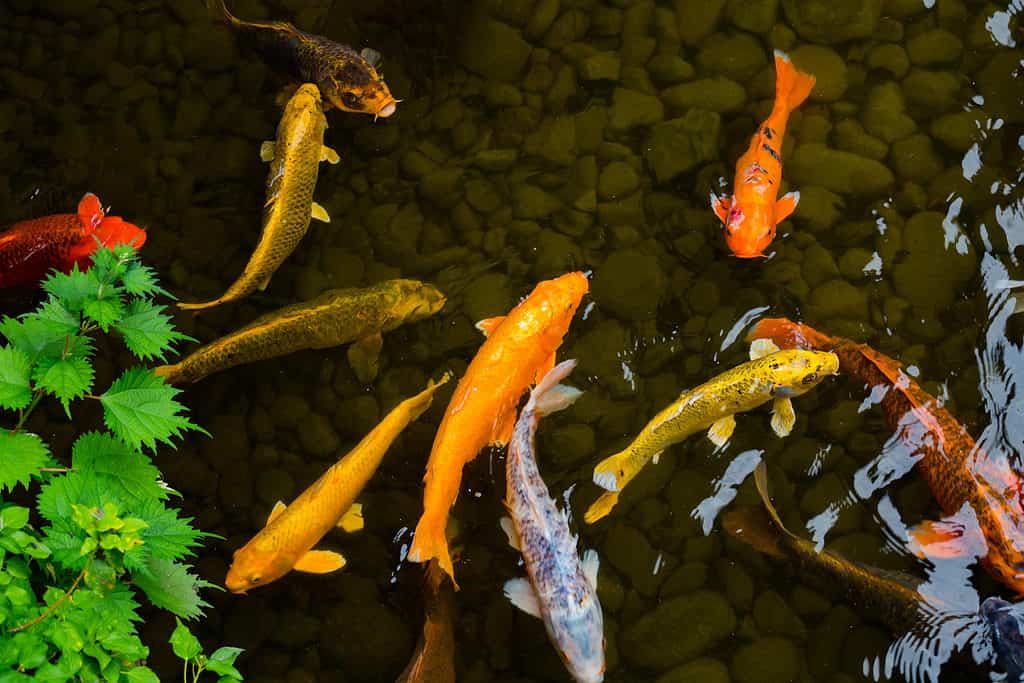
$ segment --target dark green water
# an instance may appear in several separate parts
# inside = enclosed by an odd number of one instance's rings
[[[460,374],[482,341],[472,323],[507,311],[539,281],[574,268],[593,272],[592,289],[558,356],[581,360],[573,382],[587,393],[577,406],[542,423],[537,451],[552,496],[569,499],[576,520],[597,494],[590,472],[678,394],[747,358],[740,331],[758,317],[785,316],[865,342],[911,366],[993,458],[1007,458],[1019,470],[1024,431],[1022,326],[993,282],[1024,276],[1024,214],[1021,154],[1024,138],[1020,4],[911,0],[653,1],[546,0],[326,2],[240,0],[229,5],[242,18],[278,18],[384,55],[384,76],[402,104],[387,121],[330,111],[327,141],[343,162],[322,169],[316,195],[334,219],[314,226],[264,294],[198,318],[177,316],[183,330],[207,342],[274,308],[323,291],[401,276],[431,280],[452,295],[442,315],[386,336],[380,377],[361,387],[339,350],[304,353],[219,374],[188,390],[184,398],[214,439],[192,438],[158,463],[201,528],[226,537],[208,544],[198,564],[206,579],[221,583],[232,553],[258,530],[276,499],[290,500],[375,424],[381,414],[449,367]],[[773,436],[767,409],[739,416],[736,436],[721,453],[696,435],[644,470],[607,521],[581,529],[581,546],[599,549],[610,681],[860,681],[898,638],[858,604],[725,536],[713,513],[724,505],[757,504],[749,474],[758,451],[769,464],[777,503],[795,530],[799,520],[846,557],[933,578],[937,591],[972,598],[1008,594],[974,564],[938,572],[909,555],[892,531],[942,514],[915,472],[884,478],[876,472],[906,469],[881,413],[858,380],[839,376],[796,401],[797,427],[786,440]],[[87,190],[150,233],[143,254],[177,296],[192,301],[218,294],[242,269],[258,236],[265,177],[258,144],[275,133],[279,79],[208,17],[200,0],[1,0],[0,13],[0,224],[66,210]],[[421,476],[447,394],[396,443],[363,496],[366,531],[324,540],[350,560],[339,574],[313,577],[295,574],[245,597],[216,593],[201,632],[206,642],[247,648],[239,666],[251,681],[390,681],[405,666],[421,627],[420,568],[400,562],[421,509]],[[453,513],[461,532],[456,632],[459,681],[568,680],[538,621],[514,611],[500,592],[504,580],[522,573],[498,526],[504,489],[501,454],[483,454],[465,470],[463,491]],[[803,197],[795,216],[780,227],[768,261],[731,258],[706,198],[711,190],[731,192],[734,164],[772,103],[775,46],[818,77],[820,87],[792,118],[783,150],[785,181]],[[941,681],[986,679],[990,670],[987,635],[938,627],[932,640],[897,648],[912,679],[934,680],[950,650],[963,649],[941,671]],[[171,621],[156,614],[143,630],[166,679],[179,675],[164,645]],[[54,452],[74,431],[54,426]]]

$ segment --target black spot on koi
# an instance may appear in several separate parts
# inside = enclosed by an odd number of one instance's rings
[[[768,153],[772,158],[781,163],[781,158],[777,152],[773,148],[767,144],[763,144],[762,149]]]

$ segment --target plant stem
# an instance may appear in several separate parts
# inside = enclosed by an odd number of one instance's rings
[[[26,408],[21,411],[18,422],[11,432],[16,433],[21,430],[28,418],[43,396],[43,392],[39,390],[36,390],[30,403]]]
[[[27,623],[9,630],[8,632],[13,634],[27,629],[39,623],[57,609],[74,591],[84,576],[87,568],[83,568],[79,575],[76,578],[69,590],[59,599],[40,615],[31,621]]]
[[[38,472],[61,473],[67,473],[73,471],[71,468],[51,467],[47,467],[43,468],[39,468]]]

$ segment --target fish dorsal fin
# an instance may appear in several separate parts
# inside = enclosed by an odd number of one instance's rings
[[[336,526],[347,533],[352,533],[364,529],[364,521],[362,507],[362,503],[354,503],[339,520]]]
[[[269,162],[273,160],[275,156],[275,150],[276,142],[272,140],[261,142],[260,151],[260,157],[263,162]]]
[[[268,516],[266,524],[268,526],[278,518],[285,510],[287,506],[282,501],[278,500],[275,504]]]
[[[505,320],[505,316],[498,316],[478,321],[475,326],[486,338],[490,336],[497,327]]]
[[[594,589],[597,590],[597,582],[600,560],[596,549],[589,549],[584,554],[582,561],[582,568],[587,580]]]
[[[382,63],[382,57],[381,53],[371,48],[367,47],[361,50],[360,55],[363,59],[373,67],[376,68]]]
[[[541,607],[539,601],[531,583],[525,578],[509,579],[504,585],[503,593],[512,603],[512,604],[524,612],[539,619],[542,618]]]
[[[507,538],[509,545],[514,549],[521,552],[521,547],[518,535],[515,529],[511,517],[505,516],[500,519],[499,523]]]
[[[789,217],[795,210],[799,202],[800,194],[797,190],[786,194],[776,202],[775,211],[775,219],[776,223],[780,223]]]
[[[77,206],[77,216],[87,234],[91,234],[96,227],[101,223],[105,215],[97,195],[90,192],[84,195]]]
[[[779,347],[771,339],[765,338],[760,338],[751,342],[749,354],[751,360],[755,360],[780,351]]]
[[[311,206],[311,217],[315,219],[326,223],[330,223],[331,219],[325,208],[317,202],[313,202]]]
[[[323,574],[332,572],[342,568],[346,565],[346,559],[339,553],[331,551],[319,550],[310,550],[303,555],[296,563],[293,568],[298,571],[309,573]]]
[[[735,418],[731,413],[715,421],[710,427],[708,431],[708,438],[716,447],[720,448],[725,445],[734,432],[736,424]]]

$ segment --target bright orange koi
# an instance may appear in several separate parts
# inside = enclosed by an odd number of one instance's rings
[[[965,554],[979,527],[988,547],[983,563],[993,577],[1019,594],[1024,594],[1024,506],[1021,499],[1022,482],[1005,461],[990,458],[978,449],[970,434],[942,405],[936,398],[922,389],[902,368],[901,364],[867,346],[844,338],[827,336],[808,326],[779,318],[761,320],[748,335],[749,339],[769,338],[782,348],[800,347],[833,352],[838,355],[841,371],[857,377],[872,387],[885,387],[881,402],[887,422],[915,457],[916,467],[945,513],[954,519],[925,522],[910,531],[913,551],[920,557],[950,557]],[[969,506],[977,520],[976,527],[956,520],[966,512],[965,506]]]
[[[438,382],[430,382],[425,390],[399,404],[347,454],[329,469],[287,507],[280,501],[275,505],[264,528],[243,547],[235,552],[225,583],[227,589],[237,594],[268,584],[293,570],[314,573],[328,573],[344,567],[347,560],[337,552],[311,549],[336,525],[347,531],[362,529],[362,507],[354,501],[375,472],[391,444],[410,422],[414,421],[430,406],[434,392],[450,378],[446,375]]]
[[[588,287],[588,281],[582,272],[574,272],[538,284],[530,295],[505,316],[480,321],[477,326],[487,337],[456,388],[436,435],[425,473],[424,511],[417,526],[408,559],[419,563],[438,557],[441,568],[454,580],[454,572],[445,533],[448,514],[458,495],[463,466],[474,458],[488,444],[507,445],[515,424],[517,403],[527,389],[554,366],[555,354]]]
[[[796,208],[799,201],[799,192],[791,192],[776,200],[782,173],[781,151],[788,117],[809,95],[815,83],[815,77],[798,71],[784,52],[776,50],[774,54],[776,73],[776,94],[773,110],[754,135],[747,151],[737,160],[733,196],[729,198],[711,194],[711,207],[725,226],[725,241],[734,254],[741,258],[759,257],[776,236],[776,225],[786,219]]]

